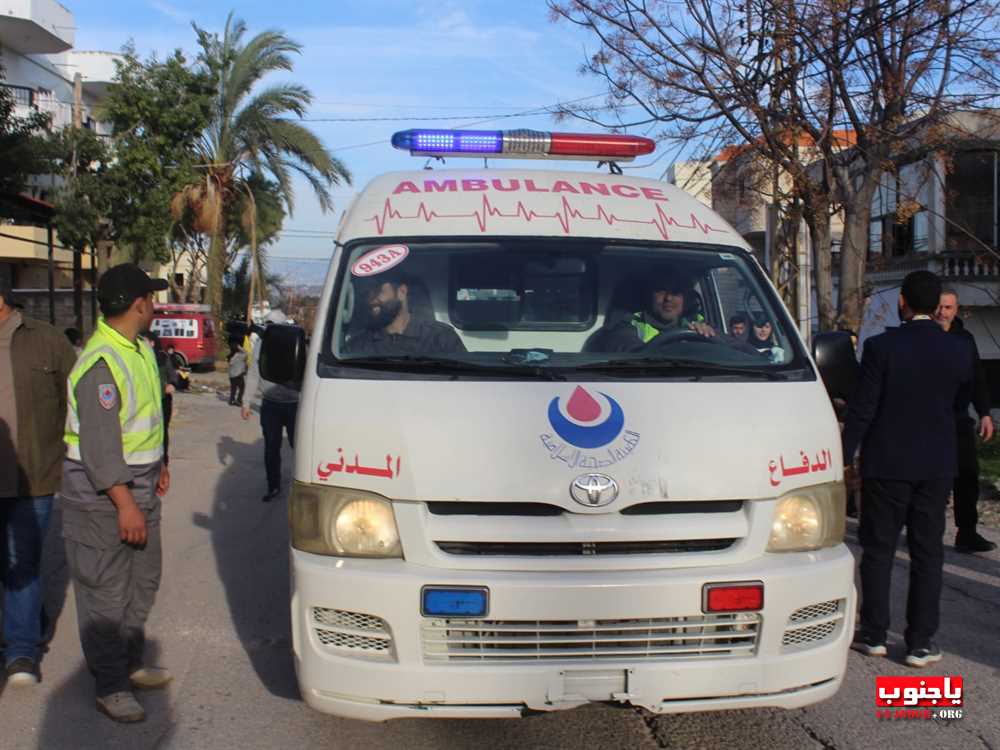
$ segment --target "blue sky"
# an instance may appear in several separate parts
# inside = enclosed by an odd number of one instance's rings
[[[252,34],[268,28],[280,29],[304,46],[293,74],[275,77],[296,80],[311,89],[316,100],[308,118],[381,118],[366,122],[311,122],[311,126],[329,148],[349,166],[355,185],[335,190],[335,211],[324,216],[304,185],[297,192],[294,216],[285,223],[287,231],[270,251],[273,257],[328,257],[332,248],[328,239],[306,239],[303,231],[332,232],[351,194],[384,170],[420,168],[423,162],[387,144],[393,131],[419,126],[454,127],[476,122],[478,127],[594,130],[581,123],[556,123],[546,114],[500,117],[602,94],[600,81],[579,75],[579,66],[595,43],[584,32],[565,23],[553,24],[544,0],[283,0],[243,0],[237,4],[212,0],[63,0],[76,15],[76,48],[116,51],[131,38],[141,54],[159,53],[160,57],[178,47],[194,53],[193,20],[204,28],[220,31],[233,4]],[[638,164],[660,160],[632,174],[659,178],[670,163],[659,151]],[[593,169],[588,165],[567,161],[568,169]]]

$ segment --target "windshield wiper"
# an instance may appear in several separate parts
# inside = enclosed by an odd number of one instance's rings
[[[704,373],[714,375],[730,375],[775,381],[783,381],[788,380],[787,374],[759,369],[751,369],[690,359],[642,357],[642,358],[606,360],[578,366],[575,370],[597,370],[613,374],[617,370],[633,371],[638,370],[654,371],[659,369],[683,371],[688,371],[693,374]]]
[[[404,371],[414,369],[439,371],[443,374],[477,374],[507,376],[516,375],[529,375],[541,380],[567,380],[564,375],[550,368],[538,366],[512,364],[508,365],[469,362],[450,358],[442,358],[419,355],[398,355],[383,357],[366,357],[343,359],[338,359],[338,365],[345,367],[361,367]]]

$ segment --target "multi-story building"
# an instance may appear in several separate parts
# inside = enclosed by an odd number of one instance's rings
[[[75,125],[92,129],[103,136],[109,133],[108,128],[97,120],[96,109],[115,73],[114,53],[74,51],[75,22],[72,12],[54,0],[0,0],[0,64],[5,74],[0,84],[15,98],[15,115],[24,116],[34,111],[49,114],[53,130]],[[19,196],[0,196],[4,208],[0,222],[0,275],[9,278],[30,315],[62,325],[74,325],[72,290],[73,252],[60,244],[57,234],[48,230],[53,210],[51,200],[58,185],[57,177],[43,175],[34,178],[24,194]],[[89,296],[95,278],[89,251],[82,258],[84,295]],[[88,327],[91,320],[89,299],[85,304],[84,324]]]
[[[712,207],[713,203],[712,185],[716,168],[716,160],[710,159],[696,160],[675,162],[667,170],[666,179],[668,183],[676,186],[694,197],[706,206]]]
[[[928,269],[942,276],[946,287],[958,292],[965,327],[975,335],[980,352],[991,375],[991,390],[995,403],[1000,404],[1000,112],[967,112],[950,117],[948,124],[935,132],[936,147],[899,165],[896,174],[885,176],[873,200],[869,236],[867,283],[871,286],[860,338],[881,332],[888,325],[898,325],[898,293],[903,277],[912,270]]]
[[[911,270],[930,269],[943,277],[946,286],[958,293],[963,309],[963,323],[975,336],[992,381],[991,390],[1000,406],[1000,112],[955,114],[946,126],[935,129],[924,149],[914,148],[914,155],[884,177],[871,202],[865,316],[860,333],[861,340],[899,323],[897,301],[902,278]],[[677,175],[694,174],[697,166],[707,164],[711,171],[711,206],[731,224],[763,258],[767,221],[767,208],[772,202],[775,176],[782,191],[787,185],[787,177],[745,146],[731,146],[722,150],[711,162],[691,162],[675,165]],[[834,292],[838,293],[839,257],[843,224],[841,215],[832,217]],[[845,148],[853,144],[849,133],[839,135]],[[693,180],[689,182],[703,192],[705,187]],[[675,183],[684,188],[680,178]]]

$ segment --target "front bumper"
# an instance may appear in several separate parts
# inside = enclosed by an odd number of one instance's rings
[[[300,688],[306,702],[318,710],[342,716],[375,721],[407,717],[517,717],[528,711],[550,711],[575,707],[591,701],[617,701],[664,713],[759,707],[795,708],[827,699],[839,689],[853,632],[856,597],[853,584],[854,560],[845,545],[816,552],[763,555],[752,565],[689,568],[676,570],[551,573],[437,570],[394,560],[365,560],[330,558],[292,551],[293,587],[292,610],[293,645]],[[486,586],[490,589],[490,621],[588,621],[688,617],[701,613],[702,586],[707,582],[762,580],[766,590],[755,652],[748,656],[624,659],[441,662],[425,658],[419,593],[424,585]],[[335,653],[320,641],[312,618],[313,607],[371,615],[385,622],[392,640],[391,656],[378,660]],[[833,632],[813,644],[783,644],[792,613],[821,602],[839,601],[842,615]]]

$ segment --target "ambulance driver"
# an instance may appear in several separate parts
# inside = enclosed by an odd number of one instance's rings
[[[368,279],[358,285],[357,292],[364,301],[367,314],[365,330],[353,336],[346,342],[345,351],[350,354],[377,356],[463,354],[466,350],[460,338],[451,326],[435,320],[432,312],[419,313],[413,304],[418,285],[400,274],[388,272]]]

